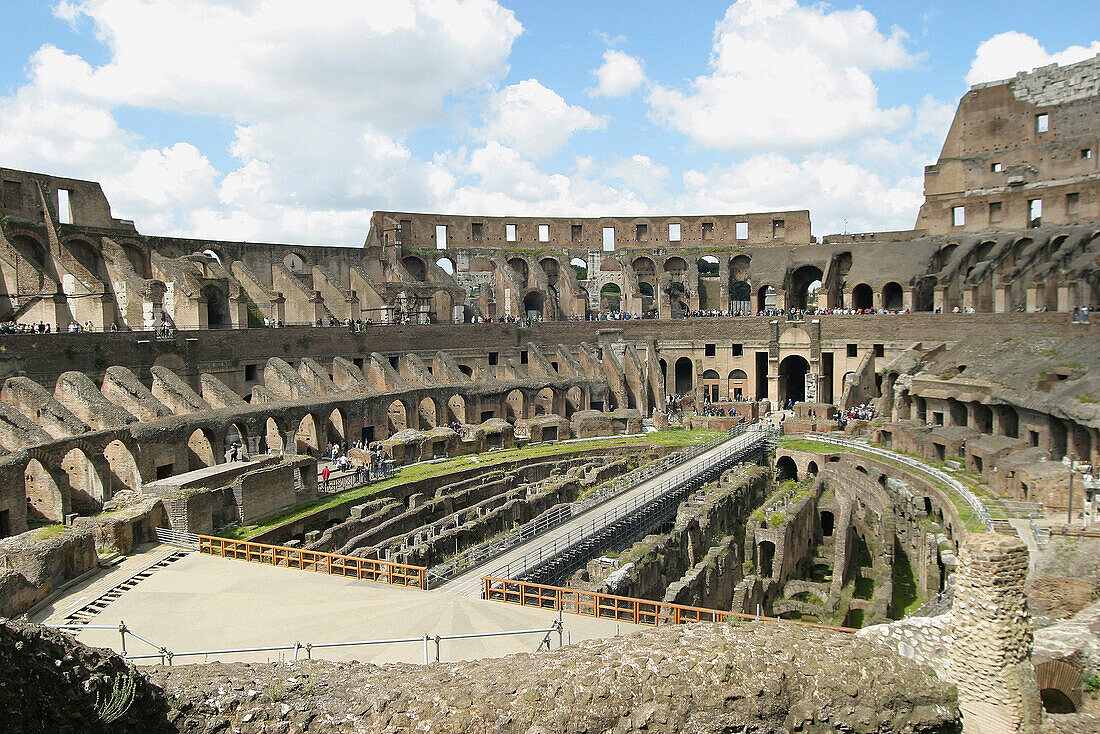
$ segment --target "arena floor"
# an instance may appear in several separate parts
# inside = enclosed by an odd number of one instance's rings
[[[108,605],[89,625],[117,625],[121,620],[135,633],[176,653],[283,645],[387,639],[550,628],[557,617],[554,613],[433,591],[414,590],[191,553],[149,576]],[[154,545],[89,580],[76,584],[31,617],[34,622],[61,624],[66,615],[178,549]],[[537,650],[543,635],[528,634],[441,641],[440,660],[477,659]],[[313,657],[331,660],[355,660],[378,663],[424,662],[424,644],[420,642],[313,650]],[[565,643],[635,631],[634,625],[571,615],[564,615]],[[293,651],[258,652],[176,657],[174,663],[292,660]],[[92,645],[121,649],[118,631],[85,629],[77,633],[79,640]],[[126,647],[131,654],[153,653],[154,649],[130,637]],[[160,663],[155,659],[135,661],[142,665]],[[552,646],[559,645],[555,632]],[[434,658],[434,642],[429,653]]]

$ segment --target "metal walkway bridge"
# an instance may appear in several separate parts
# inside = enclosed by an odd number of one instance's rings
[[[587,560],[614,544],[627,542],[644,536],[675,516],[678,506],[686,497],[727,468],[737,463],[760,460],[769,448],[772,436],[764,424],[731,430],[731,436],[684,460],[667,462],[664,469],[599,504],[567,513],[568,519],[553,527],[538,527],[536,520],[530,524],[542,531],[509,547],[500,547],[497,553],[483,556],[471,566],[436,587],[443,590],[462,595],[480,597],[483,592],[482,576],[506,579],[519,579],[547,584],[558,583]]]

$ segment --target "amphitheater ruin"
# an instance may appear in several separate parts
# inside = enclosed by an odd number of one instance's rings
[[[375,212],[362,248],[211,241],[140,234],[134,222],[115,219],[99,183],[0,168],[0,380],[0,617],[0,710],[88,731],[713,731],[1020,732],[1100,730],[1100,484],[1100,335],[1089,314],[1100,300],[1100,56],[973,87],[963,96],[938,162],[925,168],[925,199],[913,230],[814,236],[808,210],[689,216],[569,218]],[[51,709],[37,690],[68,701]]]

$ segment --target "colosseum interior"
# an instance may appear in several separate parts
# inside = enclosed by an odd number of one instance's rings
[[[279,565],[356,574],[355,588],[399,583],[430,600],[468,568],[492,609],[508,583],[525,584],[519,601],[574,624],[560,600],[583,592],[615,624],[591,638],[502,660],[371,666],[345,662],[294,662],[293,680],[311,680],[278,698],[226,694],[272,686],[264,654],[214,654],[131,673],[115,654],[79,647],[79,665],[140,681],[128,715],[175,722],[171,731],[804,731],[1020,732],[1096,730],[1100,673],[1100,521],[1093,467],[1100,463],[1100,339],[1089,312],[1100,300],[1100,57],[972,87],[961,100],[938,162],[925,168],[925,199],[912,230],[816,236],[807,210],[661,217],[492,217],[376,212],[361,248],[179,239],[139,233],[139,223],[116,219],[99,183],[0,168],[0,321],[52,327],[0,337],[0,616],[89,628],[80,638],[117,650],[117,610],[200,555],[227,555],[268,564],[287,594],[306,574]],[[555,559],[482,584],[495,553],[574,517],[596,517],[607,500],[652,477],[669,477],[700,451],[751,436],[758,447],[708,465]],[[12,621],[3,626],[10,666],[23,666],[14,650],[68,651],[74,643],[56,632]],[[98,582],[121,567],[129,574],[88,605]],[[247,565],[219,557],[208,584]],[[346,729],[310,727],[334,711],[348,717]],[[169,613],[149,591],[147,625]],[[803,697],[790,675],[812,681],[819,698]],[[647,632],[644,609],[671,609]],[[317,604],[316,621],[340,612]],[[566,690],[575,706],[554,710]],[[74,695],[73,712],[93,706]]]

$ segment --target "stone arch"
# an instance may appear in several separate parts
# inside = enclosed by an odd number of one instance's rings
[[[116,439],[107,444],[102,453],[108,462],[108,496],[112,496],[122,489],[141,491],[142,482],[137,463],[128,447],[121,441]]]
[[[873,308],[873,292],[869,284],[863,283],[859,283],[852,288],[851,295],[852,297],[851,302],[852,308],[860,310]]]
[[[275,418],[269,417],[265,423],[265,445],[267,452],[281,452],[285,449],[284,438],[284,433]]]
[[[284,256],[283,261],[284,266],[292,273],[297,274],[306,274],[308,271],[308,265],[305,257],[296,252],[291,252]]]
[[[456,422],[460,424],[467,424],[466,401],[463,395],[456,393],[449,398],[447,402],[447,410],[448,422]]]
[[[528,281],[529,271],[526,259],[520,257],[512,257],[507,260],[507,264],[523,284],[526,285]]]
[[[543,271],[547,278],[548,283],[550,287],[556,287],[560,278],[560,263],[556,258],[550,257],[545,257],[539,261],[539,265]]]
[[[424,260],[419,257],[412,255],[407,255],[401,259],[402,265],[413,281],[420,282],[426,282],[427,278],[427,268]]]
[[[695,369],[693,361],[687,357],[681,357],[675,361],[674,372],[674,388],[676,393],[683,396],[689,395],[693,393],[695,382]]]
[[[600,310],[610,312],[619,312],[622,306],[621,291],[618,285],[611,283],[607,283],[600,289]]]
[[[835,527],[835,517],[833,512],[824,509],[820,514],[819,519],[822,533],[822,537],[832,537]]]
[[[241,448],[244,455],[247,455],[248,449],[248,436],[246,431],[243,426],[235,423],[230,425],[225,435],[223,442],[223,456],[231,452],[235,444]]]
[[[821,269],[813,265],[803,265],[792,272],[790,276],[787,300],[787,308],[806,309],[810,302],[810,285],[816,282],[820,284],[824,275]]]
[[[152,278],[152,270],[149,255],[145,249],[132,243],[124,242],[121,246],[128,260],[139,278],[148,279]]]
[[[635,258],[631,264],[632,268],[637,276],[639,280],[646,279],[650,279],[656,277],[656,266],[653,260],[649,257],[644,255]]]
[[[805,358],[799,355],[789,355],[780,362],[779,369],[779,377],[780,401],[784,406],[789,399],[799,403],[805,400],[805,376],[810,370],[809,364]]]
[[[538,391],[535,397],[533,406],[535,415],[545,415],[554,413],[555,394],[553,388],[549,387],[544,387]]]
[[[729,372],[727,379],[727,399],[734,401],[739,401],[747,399],[747,375],[744,370],[736,369]]]
[[[588,274],[588,266],[587,262],[580,258],[575,257],[570,260],[569,264],[573,269],[578,280],[582,281],[587,280]]]
[[[687,262],[681,257],[677,256],[667,257],[663,264],[663,268],[664,272],[668,273],[674,278],[682,278],[687,270]]]
[[[300,454],[315,455],[319,455],[321,444],[316,418],[310,413],[306,413],[302,418],[295,433],[296,452]]]
[[[1062,660],[1048,660],[1035,665],[1036,678],[1043,707],[1049,713],[1076,713],[1083,702],[1083,682],[1080,668]]]
[[[901,285],[896,282],[892,281],[887,283],[883,286],[882,297],[883,308],[890,310],[903,310],[903,291]]]
[[[542,317],[544,306],[544,297],[543,293],[537,290],[532,290],[525,295],[523,300],[525,317],[537,320]]]
[[[811,461],[807,464],[806,473],[806,477],[816,476],[820,470],[816,461]]]
[[[776,549],[775,543],[768,540],[760,541],[758,548],[759,569],[760,577],[769,578],[773,575],[773,568]]]
[[[920,312],[932,312],[935,306],[935,279],[930,277],[925,277],[918,281],[914,295],[914,310]]]
[[[346,423],[342,411],[338,408],[334,408],[327,418],[327,434],[329,443],[337,442],[342,444],[347,441],[347,436]]]
[[[200,428],[193,431],[189,437],[187,442],[188,472],[212,466],[217,463],[213,448],[213,443],[205,430]]]
[[[419,419],[419,424],[422,429],[427,430],[439,426],[439,408],[434,398],[430,396],[426,396],[419,402],[417,410]]]
[[[98,248],[83,239],[72,239],[66,243],[73,256],[88,272],[100,279],[106,280],[106,271],[102,255]]]
[[[565,398],[565,418],[571,417],[574,412],[584,409],[584,391],[578,386],[573,386],[566,391]]]
[[[931,268],[932,272],[940,272],[945,268],[952,258],[958,247],[958,243],[949,243],[936,252],[933,258]]]
[[[701,379],[704,397],[713,402],[717,402],[720,398],[720,375],[716,370],[708,369],[702,373]]]
[[[514,422],[525,417],[524,407],[525,397],[522,391],[518,389],[513,389],[505,397],[505,413],[507,421]]]
[[[37,459],[30,459],[24,470],[25,493],[28,504],[28,520],[62,522],[69,509],[67,498],[54,477]]]
[[[388,434],[391,435],[408,428],[408,418],[406,408],[403,402],[399,400],[393,400],[387,407],[386,413]]]
[[[82,513],[91,514],[97,512],[106,498],[102,478],[88,455],[81,448],[71,448],[62,459],[60,465],[68,478],[69,494],[73,509]]]
[[[775,287],[769,284],[765,284],[760,287],[757,292],[757,296],[758,310],[772,310],[777,308],[777,291]]]
[[[798,471],[797,466],[793,458],[788,455],[777,457],[776,464],[776,477],[777,481],[797,480],[798,476]]]
[[[201,299],[206,303],[207,323],[208,328],[223,328],[231,326],[228,294],[220,286],[211,283],[203,287],[201,291]]]

